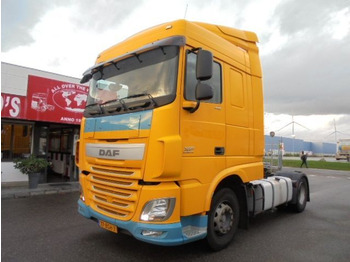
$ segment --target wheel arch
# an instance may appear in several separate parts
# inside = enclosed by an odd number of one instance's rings
[[[247,197],[246,188],[244,183],[241,177],[237,174],[229,174],[224,176],[219,180],[213,181],[208,191],[205,206],[206,210],[210,210],[211,205],[213,197],[215,193],[224,188],[229,188],[235,193],[239,203],[240,209],[239,227],[244,228],[248,228],[248,216]]]

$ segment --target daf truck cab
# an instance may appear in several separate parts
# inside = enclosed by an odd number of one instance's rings
[[[268,177],[264,175],[263,157],[264,147],[262,71],[258,51],[256,34],[227,27],[183,20],[177,20],[145,30],[106,50],[99,55],[95,64],[84,73],[81,83],[90,82],[89,95],[81,127],[81,134],[76,159],[80,172],[81,195],[78,204],[80,214],[97,222],[99,226],[116,233],[128,233],[140,240],[159,245],[179,245],[205,238],[213,251],[225,248],[232,240],[238,227],[247,227],[249,217],[275,207],[288,206],[298,212],[303,211],[309,198],[309,184],[306,175],[297,172],[279,173]]]

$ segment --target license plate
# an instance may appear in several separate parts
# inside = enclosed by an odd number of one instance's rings
[[[100,227],[101,227],[107,230],[111,231],[115,233],[118,233],[118,229],[117,226],[114,225],[104,221],[100,220],[99,223]]]

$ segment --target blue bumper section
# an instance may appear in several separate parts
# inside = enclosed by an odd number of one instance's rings
[[[78,210],[80,214],[89,219],[95,218],[95,219],[104,221],[117,226],[120,229],[128,230],[136,239],[153,244],[167,246],[173,246],[180,245],[205,238],[207,234],[206,231],[208,216],[196,216],[182,217],[180,223],[166,224],[155,224],[141,223],[130,221],[122,221],[110,218],[94,211],[90,207],[85,205],[83,201],[79,200],[78,203]],[[164,232],[159,236],[148,236],[141,233],[146,231],[153,231]],[[190,230],[190,232],[193,227],[195,234],[184,234],[184,229],[186,228]]]

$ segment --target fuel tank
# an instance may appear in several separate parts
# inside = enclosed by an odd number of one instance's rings
[[[292,186],[292,180],[287,177],[277,176],[273,176],[265,179],[251,181],[248,186],[247,191],[248,209],[250,214],[254,215],[266,210],[273,208],[286,203],[292,200],[293,191]]]

